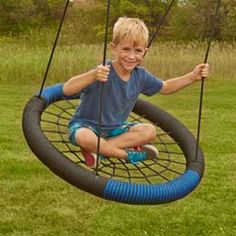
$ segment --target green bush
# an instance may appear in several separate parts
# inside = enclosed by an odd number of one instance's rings
[[[26,34],[33,30],[38,29],[55,27],[57,29],[66,1],[67,0],[21,0],[17,1],[11,0],[0,0],[0,35],[13,35]],[[207,1],[201,0],[187,0],[183,1],[176,1],[170,13],[160,31],[158,36],[163,36],[164,40],[183,40],[187,41],[196,40],[205,40],[209,33],[212,29],[215,15],[216,0],[211,0]],[[63,33],[66,40],[72,43],[93,43],[102,42],[104,38],[104,29],[106,10],[106,0],[88,0],[83,3],[78,2],[70,3],[65,23],[63,29]],[[165,13],[170,1],[154,0],[117,0],[111,2],[111,11],[109,28],[111,29],[118,17],[123,16],[138,17],[144,20],[150,30],[151,34],[155,31],[156,27]],[[236,40],[236,1],[224,0],[221,5],[219,17],[216,22],[216,38],[219,40],[229,41]]]

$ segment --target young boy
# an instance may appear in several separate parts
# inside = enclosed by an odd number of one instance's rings
[[[100,65],[93,69],[83,74],[75,76],[68,80],[64,85],[63,90],[64,94],[68,96],[80,93],[81,97],[81,103],[69,124],[69,138],[72,144],[80,146],[87,165],[93,169],[96,165],[97,156],[96,154],[99,129],[99,83],[103,82],[103,113],[100,146],[100,152],[101,156],[124,159],[133,164],[150,159],[155,159],[158,155],[158,150],[149,143],[155,139],[156,135],[156,128],[150,124],[140,123],[130,123],[126,121],[135,104],[136,100],[140,93],[150,96],[159,93],[167,95],[176,92],[185,87],[209,75],[209,64],[200,64],[195,67],[193,71],[183,76],[163,81],[157,78],[140,66],[143,60],[148,42],[148,30],[144,22],[136,18],[120,17],[114,26],[111,47],[114,56],[114,60],[108,61],[105,66]]]

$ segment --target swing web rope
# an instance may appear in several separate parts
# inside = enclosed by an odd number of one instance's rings
[[[153,184],[167,182],[183,174],[186,168],[186,160],[184,155],[177,142],[174,141],[165,131],[161,130],[157,123],[155,124],[158,130],[156,138],[152,144],[158,148],[160,154],[157,159],[142,162],[137,165],[133,165],[123,160],[115,158],[107,158],[101,161],[100,165],[94,170],[87,167],[83,158],[80,147],[72,145],[68,139],[67,130],[67,125],[75,111],[77,105],[74,101],[68,100],[70,101],[62,101],[54,103],[48,107],[43,113],[41,119],[41,125],[43,133],[50,141],[63,155],[82,167],[91,171],[96,172],[96,175],[131,183],[144,183]],[[141,117],[134,113],[132,113],[128,119],[132,122],[151,122],[142,117]]]

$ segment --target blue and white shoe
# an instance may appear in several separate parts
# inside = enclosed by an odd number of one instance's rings
[[[159,152],[158,152],[157,148],[152,145],[148,144],[144,144],[146,145],[139,146],[132,149],[127,149],[126,151],[128,156],[127,159],[128,162],[135,165],[142,161],[148,160],[152,160],[158,157],[159,156]]]

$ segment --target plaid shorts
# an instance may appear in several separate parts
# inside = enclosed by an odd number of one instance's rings
[[[124,122],[124,124],[120,126],[113,129],[103,129],[100,131],[99,131],[100,129],[95,127],[90,126],[85,124],[75,123],[70,126],[69,125],[68,138],[69,140],[73,145],[78,146],[77,142],[76,144],[76,139],[75,137],[76,131],[80,129],[81,128],[87,128],[91,130],[97,135],[99,135],[100,132],[100,137],[104,138],[108,138],[117,136],[123,133],[124,133],[128,132],[130,128],[139,123],[128,122]]]

